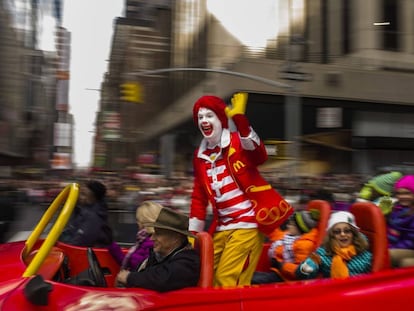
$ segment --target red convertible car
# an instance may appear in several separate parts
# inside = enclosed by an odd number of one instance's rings
[[[211,236],[204,232],[199,234],[194,244],[199,251],[202,264],[200,281],[197,287],[189,288],[163,293],[137,288],[117,288],[113,286],[119,268],[106,249],[77,247],[59,242],[58,238],[70,216],[76,202],[79,190],[77,184],[70,184],[59,194],[44,214],[27,240],[0,245],[0,310],[199,310],[224,310],[228,311],[235,310],[251,311],[262,310],[327,310],[384,310],[396,307],[400,310],[412,310],[411,294],[414,293],[414,268],[391,269],[389,265],[384,217],[375,206],[369,203],[356,203],[351,207],[358,224],[369,239],[374,258],[372,273],[342,280],[320,279],[230,288],[218,288],[212,286],[213,272],[213,252]],[[87,269],[96,286],[82,286],[63,283],[65,276],[73,276]],[[320,228],[323,234],[331,208],[327,202],[321,200],[309,201],[308,208],[318,208],[321,212]],[[263,271],[269,268],[266,256],[266,243],[257,269]],[[47,226],[53,220],[54,224],[45,238],[41,238]]]

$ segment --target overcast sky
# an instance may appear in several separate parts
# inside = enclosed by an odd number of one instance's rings
[[[77,166],[87,166],[91,164],[91,153],[94,124],[99,98],[99,90],[104,74],[107,70],[110,48],[113,32],[113,26],[114,18],[123,15],[123,6],[124,0],[64,0],[63,26],[71,33],[71,59],[69,95],[70,111],[74,116],[75,126],[74,159]]]

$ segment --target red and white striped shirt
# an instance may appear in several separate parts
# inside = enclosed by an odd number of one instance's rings
[[[216,231],[220,231],[245,228],[257,228],[257,223],[255,219],[255,213],[251,202],[244,193],[238,186],[227,169],[225,161],[221,154],[221,148],[217,147],[213,149],[207,149],[202,153],[207,157],[202,157],[206,160],[207,174],[211,188],[214,192],[215,201],[218,218],[218,223]]]

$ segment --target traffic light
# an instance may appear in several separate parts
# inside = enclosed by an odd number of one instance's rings
[[[141,103],[143,102],[142,97],[142,88],[140,84],[136,82],[128,82],[121,84],[121,100],[134,103]]]

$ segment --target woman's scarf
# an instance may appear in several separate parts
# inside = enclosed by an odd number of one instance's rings
[[[124,269],[125,269],[128,267],[128,263],[133,253],[140,247],[142,243],[149,235],[149,233],[143,228],[137,232],[136,239],[136,243],[129,249],[122,262],[121,268]]]
[[[355,245],[349,245],[351,246],[340,248],[342,247],[336,246],[334,248],[335,255],[333,257],[331,267],[331,277],[334,278],[344,278],[349,277],[349,272],[348,267],[346,262],[352,259],[352,257],[356,255],[356,250],[354,246]]]

